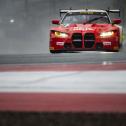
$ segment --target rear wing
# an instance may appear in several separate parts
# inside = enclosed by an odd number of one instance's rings
[[[71,7],[70,9],[63,9],[65,10],[60,9],[60,17],[63,18],[67,12],[68,13],[71,9],[72,11]]]
[[[120,17],[120,13],[121,13],[120,9],[116,9],[112,10],[113,9],[107,9],[109,10],[105,10],[109,13],[107,14],[111,13],[115,13],[119,14],[119,18]]]
[[[72,8],[68,9],[62,9],[64,10],[60,9],[60,16],[62,19],[65,15],[65,14],[72,10]],[[106,10],[104,11],[107,11],[108,15],[110,13],[115,13],[119,14],[119,18],[120,16],[120,9],[113,9],[113,10],[109,8]],[[88,9],[84,9],[87,10],[88,12]]]

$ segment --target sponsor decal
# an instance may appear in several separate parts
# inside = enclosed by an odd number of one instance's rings
[[[86,11],[87,12],[80,12],[80,14],[87,14],[91,15],[96,14],[94,12],[90,12]]]
[[[85,15],[106,15],[106,13],[104,12],[98,12],[86,11],[82,11],[84,12],[80,12],[80,14]]]
[[[72,30],[76,31],[80,30],[83,31],[94,30],[91,28],[85,27],[87,28],[79,27],[74,27],[74,29]]]
[[[64,44],[64,42],[56,42],[56,45],[63,46]]]
[[[111,42],[103,42],[103,45],[108,46],[106,45],[111,45]]]

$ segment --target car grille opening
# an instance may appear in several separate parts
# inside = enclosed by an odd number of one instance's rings
[[[72,42],[75,48],[82,48],[82,34],[80,33],[74,33],[72,36]]]
[[[92,33],[86,33],[84,36],[84,44],[85,48],[92,48],[94,46],[95,42],[95,35]]]

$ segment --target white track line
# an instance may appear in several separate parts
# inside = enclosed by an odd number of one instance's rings
[[[50,92],[59,93],[57,92],[68,93],[126,93],[126,71],[94,71],[84,72],[75,71],[71,72],[1,72],[0,75],[0,92]]]

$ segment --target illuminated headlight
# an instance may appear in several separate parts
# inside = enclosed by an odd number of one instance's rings
[[[100,37],[110,37],[115,33],[112,31],[108,32],[102,32],[100,35]]]
[[[55,36],[59,38],[67,38],[68,36],[68,34],[66,33],[55,31]]]

